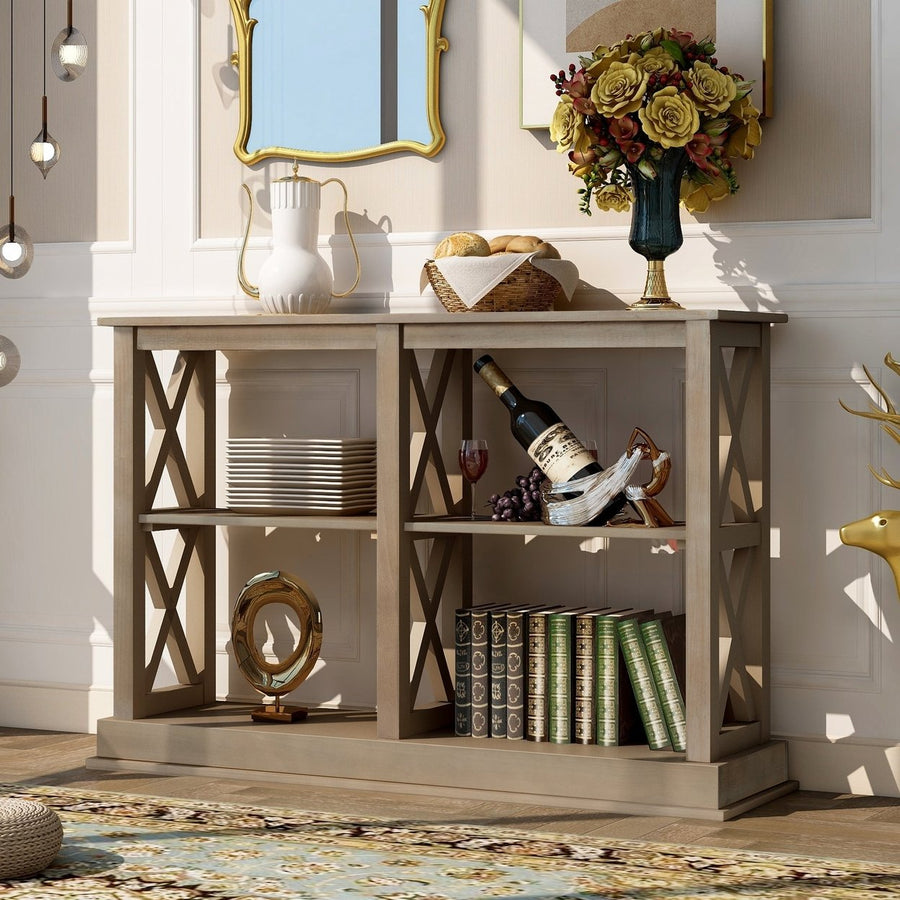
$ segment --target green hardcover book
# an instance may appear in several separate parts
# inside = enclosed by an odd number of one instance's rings
[[[652,619],[641,623],[640,627],[650,666],[660,699],[664,718],[673,750],[682,751],[686,750],[686,722],[684,697],[673,658],[673,651],[677,640],[676,635],[680,633],[683,641],[685,616],[681,614],[664,620]]]
[[[637,702],[639,712],[645,731],[648,744],[651,749],[664,749],[671,748],[671,743],[664,719],[661,702],[657,691],[641,634],[640,624],[636,618],[626,618],[618,621],[617,626],[622,653]]]
[[[454,733],[461,736],[471,736],[471,627],[470,610],[466,608],[455,609],[455,681],[454,704]]]
[[[622,617],[642,615],[637,611],[630,609],[617,609],[596,616],[594,620],[595,689],[594,696],[595,722],[595,742],[601,746],[617,746],[643,742],[645,737],[636,702],[619,645],[617,623]]]
[[[586,610],[582,608],[575,610],[561,610],[550,614],[548,625],[548,666],[547,687],[548,709],[548,738],[551,743],[571,743],[574,719],[573,712],[574,670],[574,628],[577,615]]]

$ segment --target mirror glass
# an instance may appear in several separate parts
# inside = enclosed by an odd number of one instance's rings
[[[431,157],[445,142],[438,115],[438,62],[448,43],[439,35],[444,0],[307,0],[231,0],[239,46],[236,56],[241,85],[241,124],[235,150],[241,160],[250,163],[269,157],[308,159],[355,159],[408,149]]]

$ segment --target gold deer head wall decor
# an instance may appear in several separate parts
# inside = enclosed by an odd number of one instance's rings
[[[900,510],[882,510],[866,518],[847,524],[840,529],[840,536],[843,544],[864,548],[884,558],[894,574],[897,590],[900,596]],[[886,409],[870,402],[870,411],[861,411],[852,409],[839,400],[840,406],[850,413],[880,422],[882,430],[900,444],[900,416],[892,400],[875,380],[867,368],[863,366],[866,376],[885,403]],[[877,472],[870,464],[869,469],[877,480],[887,486],[900,489],[900,480],[892,478],[884,468]],[[889,352],[884,359],[885,365],[900,376],[900,364]]]

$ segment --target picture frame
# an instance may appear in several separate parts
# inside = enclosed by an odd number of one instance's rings
[[[551,74],[566,68],[571,61],[578,65],[578,53],[566,53],[566,0],[520,0],[520,126],[524,129],[547,129],[558,101],[549,78]],[[717,55],[732,70],[755,82],[752,97],[764,116],[771,117],[774,111],[772,70],[773,60],[772,48],[773,32],[772,0],[716,0],[717,36]]]

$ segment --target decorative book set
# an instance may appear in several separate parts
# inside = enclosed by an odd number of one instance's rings
[[[685,750],[685,616],[644,610],[516,606],[509,603],[455,610],[455,731],[456,735],[613,746],[647,742],[651,749]]]

